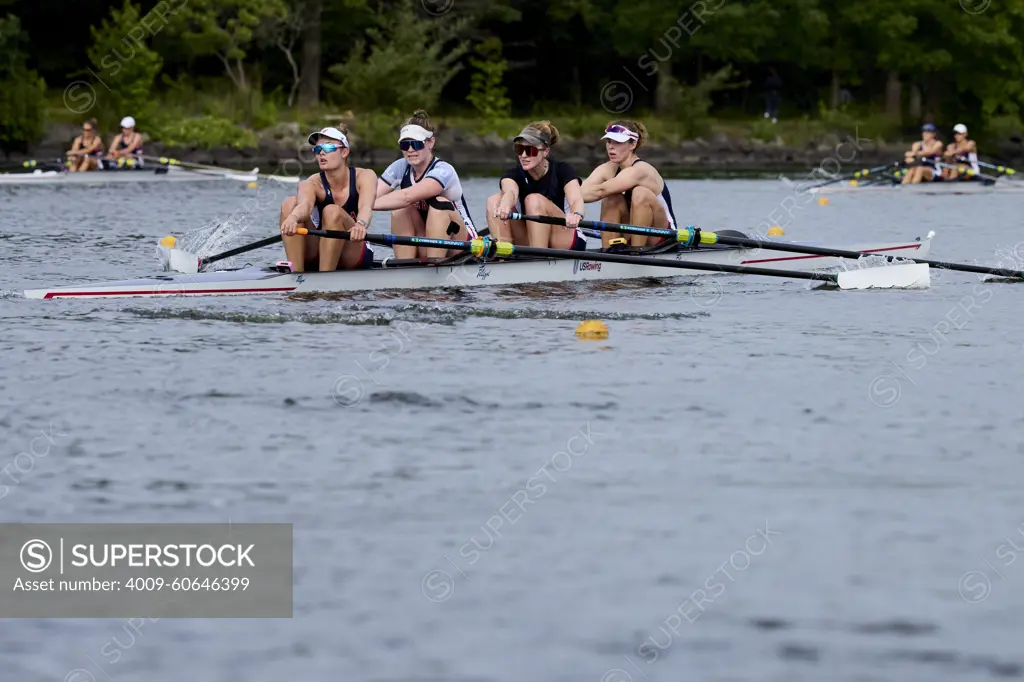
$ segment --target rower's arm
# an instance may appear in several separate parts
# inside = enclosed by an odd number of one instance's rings
[[[421,201],[436,197],[443,191],[442,185],[434,178],[428,177],[412,186],[394,191],[382,197],[377,197],[373,209],[391,211],[407,207]]]
[[[581,189],[583,201],[587,203],[592,203],[600,200],[604,197],[599,195],[598,188],[607,180],[612,176],[609,169],[610,165],[607,163],[599,166],[590,174],[582,184]]]
[[[121,138],[120,133],[113,138],[110,147],[107,154],[114,154],[117,152],[116,147],[120,142]]]
[[[640,185],[644,178],[644,170],[640,167],[631,167],[622,171],[617,175],[598,184],[589,190],[589,195],[595,197],[593,201],[604,199],[605,197],[623,193]],[[584,199],[588,197],[588,192],[584,190]]]
[[[379,188],[377,175],[370,169],[358,169],[356,177],[356,184],[359,197],[356,221],[362,220],[365,226],[369,226],[371,222],[376,198],[376,194]]]
[[[510,178],[502,178],[500,182],[500,187],[501,197],[498,205],[514,207],[519,198],[519,188],[517,183]]]
[[[579,180],[575,178],[569,182],[563,188],[565,196],[569,203],[569,214],[578,212],[582,215],[585,215],[585,206],[581,186]]]
[[[315,188],[311,179],[307,179],[299,183],[297,194],[297,202],[291,213],[297,222],[306,222],[311,219],[312,211],[315,205],[317,197],[317,193]]]
[[[72,147],[67,154],[71,155],[81,151],[83,146],[81,136],[75,138]]]

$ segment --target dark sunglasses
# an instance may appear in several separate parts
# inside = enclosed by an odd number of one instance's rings
[[[537,156],[540,152],[540,148],[534,146],[518,144],[518,143],[514,145],[516,157],[525,155],[529,157]]]
[[[94,128],[90,127],[87,126],[82,128],[83,132],[93,132]]]
[[[411,150],[418,151],[424,150],[425,145],[425,141],[413,140],[403,140],[398,143],[402,152]]]
[[[313,151],[314,155],[318,155],[323,152],[324,153],[330,153],[335,151],[342,147],[342,145],[335,144],[331,143],[327,143],[323,144],[318,144],[313,147]]]

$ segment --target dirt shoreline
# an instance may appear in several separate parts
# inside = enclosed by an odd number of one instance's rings
[[[752,176],[785,172],[790,175],[844,172],[885,164],[900,159],[908,144],[830,135],[800,148],[784,144],[779,138],[770,143],[755,139],[738,139],[719,133],[704,139],[687,140],[677,144],[652,142],[645,146],[642,155],[667,176]],[[207,149],[165,146],[157,142],[146,142],[145,149],[148,156],[166,156],[188,162],[245,170],[258,166],[261,173],[293,175],[313,169],[313,160],[296,124],[282,124],[274,129],[261,132],[259,146],[239,150],[226,147]],[[436,153],[465,174],[494,174],[514,165],[509,143],[496,135],[467,135],[458,131],[443,131],[438,134]],[[51,124],[42,141],[25,155],[11,154],[7,159],[9,166],[28,159],[45,160],[60,157],[78,132],[75,126]],[[575,165],[581,173],[607,160],[603,145],[566,139],[557,146],[557,157]],[[353,135],[353,164],[380,171],[400,155],[396,149],[364,147]],[[1024,145],[1008,141],[989,153],[1011,166],[1024,165]]]

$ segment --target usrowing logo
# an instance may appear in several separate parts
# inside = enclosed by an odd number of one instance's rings
[[[576,260],[573,265],[573,274],[576,274],[580,272],[591,271],[600,271],[603,264],[587,261],[580,261]]]
[[[480,265],[477,273],[476,277],[483,280],[490,276],[490,273],[486,266],[487,265]]]

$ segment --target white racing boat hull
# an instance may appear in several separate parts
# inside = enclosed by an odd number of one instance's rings
[[[44,289],[25,290],[25,297],[34,299],[185,296],[314,293],[401,289],[460,288],[474,286],[504,286],[540,283],[675,277],[714,273],[670,267],[561,259],[539,259],[440,266],[407,265],[388,267],[386,258],[371,269],[314,273],[283,273],[267,268],[246,268],[186,275],[173,275]],[[658,255],[659,259],[768,268],[777,271],[817,270],[837,267],[844,259],[763,249],[725,248],[706,248]],[[925,238],[901,243],[851,245],[836,248],[923,259],[929,253],[933,232]]]
[[[91,185],[150,183],[176,183],[213,182],[229,180],[240,182],[253,182],[257,180],[256,169],[250,172],[241,171],[237,173],[207,170],[188,170],[172,167],[165,173],[157,173],[153,168],[125,170],[98,170],[82,172],[42,171],[15,173],[0,173],[0,185]]]

